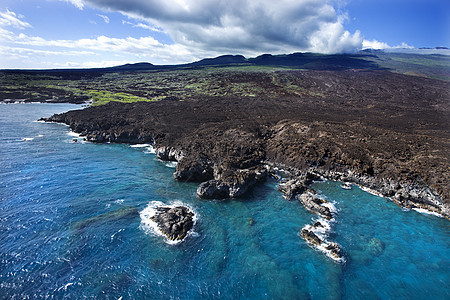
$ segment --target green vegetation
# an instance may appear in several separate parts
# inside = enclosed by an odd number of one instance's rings
[[[16,74],[0,73],[0,100],[10,99],[17,100],[58,102],[66,102],[77,98],[82,102],[89,101],[94,105],[102,105],[112,101],[122,102],[153,101],[158,101],[166,99],[179,100],[202,96],[235,96],[254,97],[258,96],[273,97],[280,95],[287,95],[311,97],[321,97],[320,92],[302,85],[300,81],[288,73],[289,69],[274,67],[246,66],[237,67],[233,66],[220,68],[209,67],[200,69],[195,69],[159,71],[144,71],[132,73],[108,73],[90,78],[67,79],[60,76],[45,76],[25,74]]]
[[[125,93],[112,93],[108,91],[94,91],[92,90],[87,93],[89,94],[92,101],[92,105],[95,106],[99,105],[103,105],[111,101],[121,102],[128,103],[143,101],[153,101],[151,100],[146,98],[140,97]]]
[[[383,69],[409,75],[426,77],[450,81],[450,57],[438,55],[420,55],[376,52],[376,54],[356,55],[320,55],[308,54],[268,56],[247,60],[245,64],[206,65],[193,67],[183,66],[151,70],[122,70],[118,68],[99,70],[41,71],[30,71],[0,72],[0,101],[74,102],[79,103],[90,102],[94,105],[102,105],[111,101],[124,102],[179,100],[207,96],[269,97],[290,96],[312,98],[322,98],[327,96],[329,83],[323,83],[321,87],[303,79],[296,71],[310,69],[329,70],[356,69]]]

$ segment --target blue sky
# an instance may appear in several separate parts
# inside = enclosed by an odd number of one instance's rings
[[[389,49],[418,47],[450,46],[450,1],[436,0],[276,0],[104,0],[3,0],[0,6],[0,68],[56,68],[103,67],[143,61],[159,64],[174,64],[194,61],[206,57],[212,57],[224,54],[242,54],[249,57],[265,53],[289,53],[303,51],[326,53],[354,52],[364,48],[380,48]]]

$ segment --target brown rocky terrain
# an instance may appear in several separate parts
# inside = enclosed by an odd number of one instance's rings
[[[299,178],[318,176],[352,182],[375,190],[404,206],[425,208],[450,217],[450,148],[449,141],[450,107],[448,82],[379,71],[348,70],[344,71],[285,71],[289,76],[315,92],[263,97],[207,96],[181,101],[142,102],[129,104],[113,103],[53,116],[46,120],[66,123],[74,130],[94,142],[139,143],[153,143],[160,158],[179,161],[174,175],[176,179],[199,182],[198,196],[203,197],[237,197],[266,176],[266,165],[283,167]],[[265,74],[252,73],[248,80],[256,80]]]

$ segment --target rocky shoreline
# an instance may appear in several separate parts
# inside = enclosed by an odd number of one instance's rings
[[[318,197],[309,186],[316,179],[328,179],[357,185],[368,191],[390,199],[401,207],[426,210],[441,215],[450,220],[450,152],[448,122],[449,102],[445,84],[432,80],[426,80],[390,73],[364,72],[360,74],[346,73],[315,72],[307,74],[336,82],[336,76],[345,83],[338,88],[342,95],[326,98],[280,97],[280,99],[251,97],[208,97],[178,101],[164,101],[149,103],[115,103],[73,111],[43,119],[44,121],[65,123],[75,132],[95,143],[152,144],[158,159],[177,162],[174,180],[198,182],[197,197],[205,199],[242,197],[251,188],[269,176],[276,176],[277,169],[284,169],[284,179],[278,187],[286,200],[296,200],[320,219],[302,228],[300,234],[308,244],[339,262],[345,261],[343,251],[338,244],[329,240],[327,233],[336,217],[329,203]],[[362,79],[366,79],[363,94],[357,92]],[[164,230],[165,234],[174,238],[177,234]]]
[[[179,102],[135,103],[131,104],[115,103],[59,114],[42,120],[67,124],[75,132],[94,143],[148,143],[154,146],[159,159],[179,162],[173,177],[178,180],[200,182],[197,193],[200,198],[228,198],[239,197],[268,175],[266,166],[283,168],[289,171],[292,178],[301,180],[286,197],[291,198],[296,189],[306,189],[309,181],[319,177],[357,184],[392,200],[402,207],[425,209],[450,218],[448,156],[447,139],[440,138],[447,133],[445,126],[437,137],[419,135],[404,128],[401,119],[396,119],[397,130],[386,126],[347,121],[343,115],[340,122],[323,120],[325,115],[316,113],[316,117],[301,113],[305,108],[304,103],[297,103],[295,99],[279,99],[277,105],[266,99],[205,98]],[[422,149],[412,153],[416,144],[421,144]]]

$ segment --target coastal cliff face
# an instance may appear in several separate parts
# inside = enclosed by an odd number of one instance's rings
[[[317,71],[299,72],[292,75],[304,78],[317,87],[322,86],[323,92],[320,96],[310,97],[300,96],[260,97],[207,97],[176,101],[164,101],[149,103],[110,103],[106,105],[52,116],[45,120],[65,123],[92,142],[135,143],[152,143],[161,159],[179,161],[174,176],[177,180],[200,182],[197,195],[203,198],[239,197],[255,184],[264,179],[271,167],[281,167],[289,171],[294,178],[304,178],[309,174],[336,180],[352,182],[371,189],[392,199],[402,206],[429,209],[450,218],[450,166],[449,123],[450,101],[446,82],[379,71],[346,72]]]

